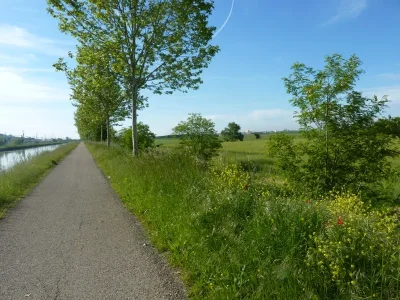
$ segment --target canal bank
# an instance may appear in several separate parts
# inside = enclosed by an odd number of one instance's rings
[[[4,151],[0,151],[0,171],[4,171],[10,169],[15,165],[21,162],[27,161],[40,154],[44,152],[49,152],[53,151],[64,144],[49,144],[47,145],[42,145],[34,147],[28,147],[12,150]]]
[[[26,144],[11,146],[0,146],[0,152],[5,152],[17,150],[27,149],[53,145],[61,145],[67,143],[65,142],[53,142],[51,143],[40,143]]]
[[[38,183],[39,183],[48,172],[50,170],[77,146],[77,143],[70,143],[61,146],[50,152],[43,152],[33,157],[29,160],[24,161],[17,164],[5,171],[0,173],[0,218],[8,208],[14,205],[16,201],[23,197]]]

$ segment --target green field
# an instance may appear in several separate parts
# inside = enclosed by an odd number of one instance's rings
[[[256,139],[253,135],[245,135],[244,141],[240,142],[224,142],[220,151],[220,159],[233,160],[243,162],[247,162],[253,164],[262,168],[267,168],[273,163],[273,159],[267,157],[266,152],[266,144],[268,140],[269,134],[263,134],[260,139]],[[160,145],[160,148],[175,148],[179,147],[180,140],[177,138],[165,138],[163,139],[156,139],[156,145]]]
[[[137,159],[128,151],[117,146],[108,149],[102,144],[87,144],[98,164],[127,208],[140,219],[153,243],[179,271],[192,299],[400,299],[400,235],[397,218],[382,211],[371,210],[355,196],[345,194],[330,200],[303,198],[300,191],[293,190],[285,184],[284,177],[274,168],[274,161],[266,155],[267,135],[258,140],[247,135],[244,141],[224,143],[219,155],[206,167],[183,152],[177,151],[179,139],[157,139],[156,143],[161,146],[147,154],[143,154]]]

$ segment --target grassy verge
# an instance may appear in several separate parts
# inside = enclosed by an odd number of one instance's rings
[[[64,144],[60,142],[53,142],[51,143],[34,143],[17,145],[11,146],[7,145],[3,146],[0,146],[0,152],[3,151],[10,151],[24,149],[40,147],[53,145]]]
[[[275,184],[273,180],[262,182],[253,180],[253,174],[244,170],[239,164],[215,162],[210,168],[199,164],[191,158],[177,151],[159,151],[134,159],[130,153],[118,148],[107,149],[104,145],[87,144],[102,172],[111,177],[111,184],[129,210],[139,218],[147,230],[152,241],[160,250],[166,252],[171,264],[181,269],[184,282],[188,285],[190,297],[194,299],[398,299],[400,278],[400,236],[397,218],[391,213],[371,210],[353,195],[342,195],[323,201],[302,198],[282,184]]]
[[[35,185],[41,181],[44,176],[48,173],[48,171],[54,167],[52,160],[57,162],[60,161],[76,147],[78,143],[71,143],[62,146],[51,152],[45,152],[36,156],[29,160],[18,164],[6,171],[0,173],[0,218],[4,215],[5,211],[13,205],[21,198],[27,194]]]

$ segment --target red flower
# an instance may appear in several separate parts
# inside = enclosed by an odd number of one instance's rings
[[[244,187],[245,190],[248,190],[248,186],[249,188],[248,184],[245,184]]]
[[[343,223],[343,221],[341,217],[339,216],[337,223],[338,225],[342,225]]]

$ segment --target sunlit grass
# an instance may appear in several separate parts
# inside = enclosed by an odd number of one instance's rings
[[[266,139],[224,144],[221,154],[225,151],[230,158],[216,158],[211,164],[211,170],[183,153],[168,148],[143,155],[136,160],[129,152],[117,147],[107,149],[104,145],[87,144],[99,166],[110,180],[113,187],[127,208],[141,220],[155,246],[161,251],[166,251],[171,264],[182,271],[182,277],[189,288],[190,298],[198,299],[374,299],[373,294],[383,299],[395,299],[399,292],[398,275],[399,260],[398,233],[388,237],[395,247],[386,249],[394,256],[390,264],[385,248],[380,252],[374,252],[375,242],[368,245],[368,239],[358,241],[359,224],[353,223],[354,240],[346,241],[355,251],[340,247],[340,235],[331,235],[339,239],[325,241],[348,253],[344,263],[345,267],[359,276],[360,287],[354,288],[352,283],[331,282],[332,275],[329,270],[325,273],[321,272],[321,265],[317,258],[306,261],[309,250],[315,246],[313,237],[317,235],[322,238],[333,230],[338,218],[334,212],[328,219],[328,211],[316,201],[304,199],[283,184],[276,184],[275,180],[255,181],[255,177],[266,173],[248,168],[250,177],[244,174],[246,167],[243,162],[247,156],[258,155],[262,156]],[[360,256],[359,241],[367,243],[364,249],[369,256],[357,265],[357,273],[351,269],[351,262]],[[344,218],[344,226],[336,229],[347,230],[347,207],[337,206]],[[236,156],[243,168],[229,167],[229,163]],[[372,222],[359,214],[358,218],[370,226]],[[385,232],[374,231],[374,237],[383,238]]]

